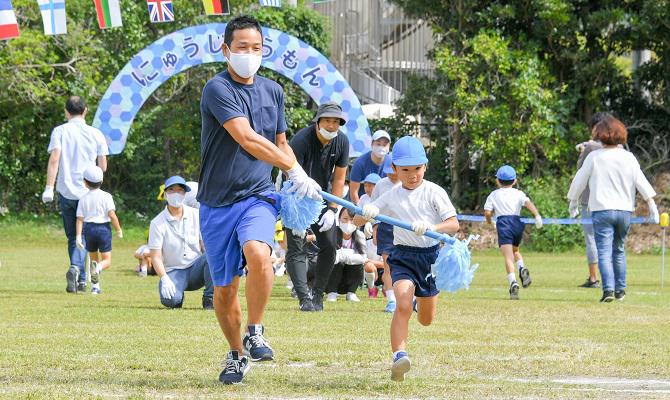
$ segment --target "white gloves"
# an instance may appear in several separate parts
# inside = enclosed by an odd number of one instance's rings
[[[296,162],[292,168],[287,171],[289,179],[292,183],[292,186],[287,190],[292,193],[294,192],[298,198],[308,197],[318,201],[322,201],[322,197],[320,193],[321,188],[318,183],[308,176],[299,163]]]
[[[283,173],[280,171],[277,176],[275,180],[275,188],[277,192],[280,192],[281,190],[282,185],[283,181]]]
[[[364,255],[356,253],[351,249],[347,249],[343,248],[337,250],[335,264],[358,265],[363,264],[367,261],[367,257]]]
[[[123,232],[120,228],[116,233],[117,237],[120,239],[124,238],[123,237]]]
[[[294,235],[299,237],[302,239],[304,239],[306,235],[306,231],[305,230],[301,230],[293,229],[291,230],[293,234]]]
[[[577,201],[573,201],[570,201],[569,208],[569,214],[571,218],[576,218],[579,213],[579,207]]]
[[[161,293],[162,297],[169,300],[176,294],[176,287],[170,277],[166,274],[160,278],[161,286]]]
[[[541,229],[543,227],[543,223],[541,215],[537,214],[539,215],[535,216],[535,226],[537,229]]]
[[[652,197],[646,201],[648,202],[647,203],[649,208],[649,221],[655,224],[659,224],[660,220],[659,213],[656,205]]]
[[[379,208],[369,203],[365,205],[362,209],[362,216],[368,221],[378,216],[380,211]]]
[[[47,185],[42,195],[42,201],[45,203],[49,203],[53,201],[54,199],[54,190],[53,186],[49,186]]]
[[[83,242],[82,235],[76,235],[76,247],[82,250],[85,248]]]
[[[319,230],[320,232],[324,232],[330,230],[335,223],[335,218],[336,220],[335,214],[332,209],[328,209],[323,215],[319,221],[318,220],[318,224],[321,228]]]
[[[434,225],[431,224],[425,221],[416,221],[411,224],[412,229],[416,235],[421,236],[425,234],[428,230],[433,230],[434,232]]]
[[[367,222],[364,226],[364,232],[366,239],[368,239],[372,238],[373,234],[373,225],[369,222]]]

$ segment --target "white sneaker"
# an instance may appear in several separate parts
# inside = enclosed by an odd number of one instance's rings
[[[348,292],[346,295],[346,301],[359,302],[360,302],[360,300],[355,293],[351,292]]]
[[[280,277],[284,275],[286,270],[285,266],[284,265],[280,265],[282,266],[278,267],[276,271],[274,272],[275,276]]]
[[[286,288],[290,290],[293,289],[294,286],[291,280],[290,279],[287,281]]]
[[[330,302],[336,302],[337,300],[338,295],[336,292],[332,292],[327,294],[327,301]]]

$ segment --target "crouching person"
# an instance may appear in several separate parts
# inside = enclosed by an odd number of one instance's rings
[[[198,290],[204,287],[202,305],[204,309],[213,309],[213,286],[207,261],[203,251],[202,239],[200,231],[198,210],[184,205],[185,193],[191,190],[186,184],[185,180],[179,176],[173,176],[165,181],[165,198],[167,202],[166,208],[153,219],[150,226],[148,245],[150,249],[151,259],[156,274],[160,277],[159,286],[160,302],[168,308],[181,308],[184,298],[184,292]]]

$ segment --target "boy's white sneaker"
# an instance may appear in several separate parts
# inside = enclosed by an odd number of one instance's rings
[[[360,300],[355,293],[351,292],[348,292],[346,295],[346,301],[356,302],[360,302]]]
[[[327,301],[330,302],[336,302],[337,300],[338,294],[335,292],[331,292],[327,294]]]
[[[391,370],[391,379],[394,381],[404,381],[405,374],[410,370],[411,366],[411,362],[405,351],[401,351],[394,357],[394,361]]]

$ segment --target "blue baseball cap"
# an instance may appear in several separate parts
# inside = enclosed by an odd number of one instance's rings
[[[382,172],[385,174],[395,174],[395,172],[392,166],[392,154],[387,154],[384,159],[383,163]]]
[[[364,178],[363,182],[366,183],[377,184],[378,182],[381,178],[378,174],[374,173],[370,173]]]
[[[181,185],[184,189],[187,192],[191,191],[191,189],[187,184],[185,180],[185,179],[180,176],[172,176],[165,181],[164,186],[164,190],[166,190],[170,187],[176,185]]]
[[[410,136],[405,136],[396,141],[393,147],[392,160],[393,164],[397,166],[408,166],[423,165],[428,163],[428,160],[426,156],[425,150],[422,144],[417,138]]]
[[[513,167],[512,167],[508,165],[504,165],[497,170],[496,177],[500,180],[506,181],[510,181],[516,179],[516,173]]]

